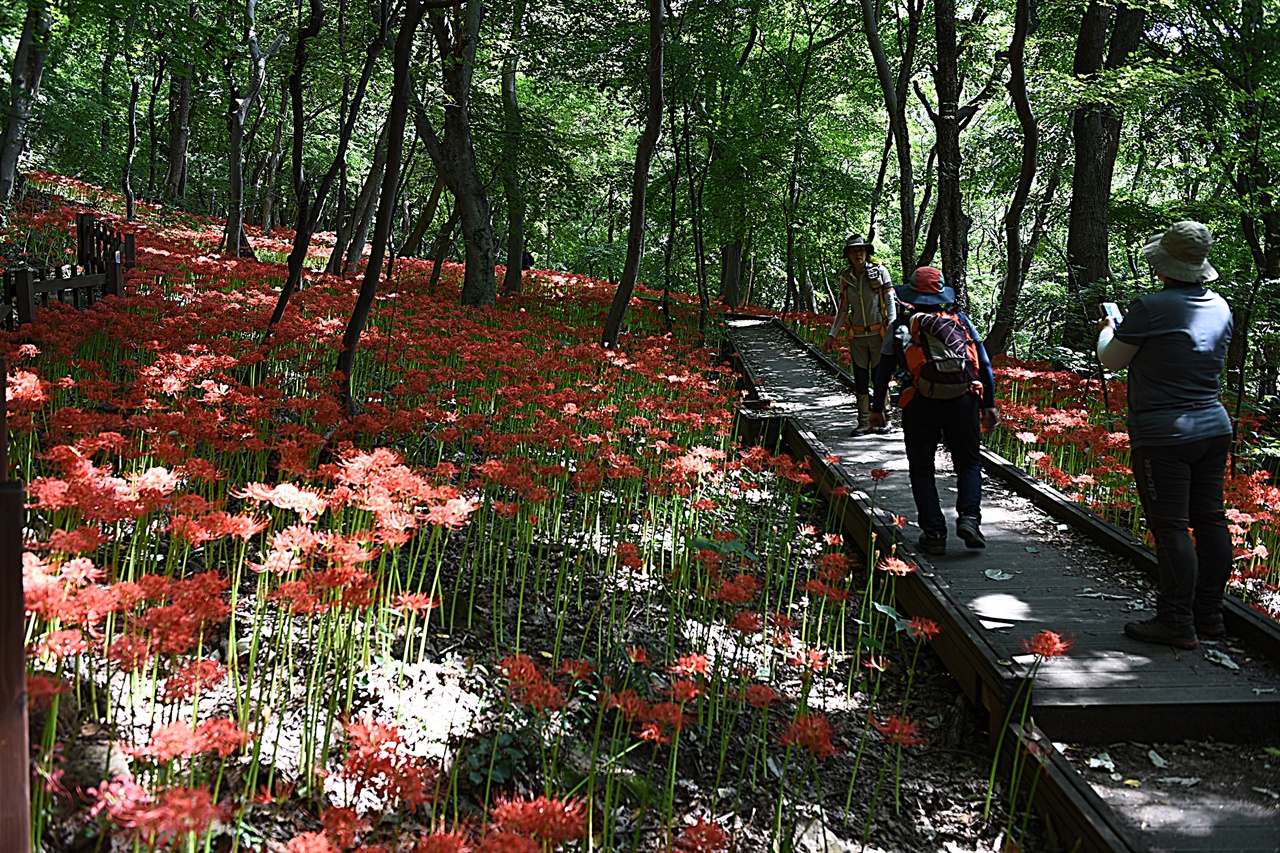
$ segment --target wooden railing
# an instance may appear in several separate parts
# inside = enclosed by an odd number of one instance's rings
[[[122,295],[125,270],[134,267],[136,250],[134,234],[122,235],[104,223],[96,221],[92,212],[81,212],[76,215],[77,252],[75,265],[51,267],[20,267],[3,271],[3,325],[11,331],[16,325],[33,322],[37,306],[47,306],[53,298],[64,303],[70,302],[76,309],[85,308],[104,297]]]

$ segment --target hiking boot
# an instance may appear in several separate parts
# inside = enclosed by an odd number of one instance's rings
[[[1126,636],[1142,642],[1167,645],[1186,650],[1194,649],[1198,644],[1197,634],[1193,628],[1179,629],[1170,626],[1156,618],[1152,620],[1128,622],[1123,628]]]
[[[974,549],[981,549],[986,547],[986,541],[979,527],[979,520],[972,516],[959,516],[956,525],[957,536],[963,540],[967,548]]]
[[[1209,639],[1214,639],[1223,637],[1228,633],[1224,623],[1220,617],[1217,621],[1210,621],[1203,623],[1196,622],[1195,630],[1198,637]]]
[[[945,534],[932,534],[925,532],[917,539],[919,549],[925,554],[933,556],[944,556],[946,552],[946,538]]]

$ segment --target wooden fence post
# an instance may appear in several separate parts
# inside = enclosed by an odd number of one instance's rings
[[[91,246],[91,239],[94,216],[91,212],[83,211],[76,214],[76,234],[77,246],[76,263],[80,270],[87,272],[92,255]]]
[[[0,847],[7,853],[31,853],[30,798],[30,756],[26,683],[25,635],[25,610],[22,577],[22,535],[25,500],[21,483],[9,480],[7,415],[4,390],[7,385],[7,360],[0,359],[0,425]]]
[[[124,241],[124,253],[123,257],[124,263],[126,269],[133,269],[136,265],[136,238],[134,233],[125,234]]]
[[[106,264],[106,280],[104,284],[104,295],[117,297],[123,295],[124,265],[120,258],[120,252],[108,254]]]
[[[15,306],[17,311],[19,324],[33,322],[35,309],[35,295],[33,291],[34,279],[34,271],[30,268],[21,268],[15,271]]]

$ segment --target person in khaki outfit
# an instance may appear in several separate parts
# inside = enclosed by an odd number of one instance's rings
[[[852,432],[857,436],[868,431],[870,407],[870,377],[880,361],[881,348],[886,331],[896,318],[896,301],[887,267],[871,260],[872,244],[858,234],[853,234],[845,241],[844,254],[848,264],[839,275],[840,291],[839,304],[835,319],[823,349],[829,353],[835,347],[839,333],[847,326],[846,337],[850,352],[858,404],[858,427]],[[887,431],[887,427],[878,427],[871,431],[882,433]]]

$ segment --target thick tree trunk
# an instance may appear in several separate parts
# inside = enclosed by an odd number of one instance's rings
[[[377,291],[394,212],[406,123],[406,116],[409,111],[411,90],[409,69],[414,38],[425,10],[422,0],[407,0],[394,50],[392,95],[388,119],[387,165],[380,198],[370,258],[351,317],[344,333],[336,367],[340,376],[338,392],[340,401],[348,412],[353,413],[355,406],[352,391],[351,374],[360,337],[368,319]]]
[[[195,73],[195,64],[187,63],[173,70],[170,85],[168,163],[163,185],[162,193],[164,200],[179,200],[185,198],[187,179],[187,162],[191,131],[192,83]],[[198,19],[198,0],[192,0],[190,7],[190,17],[194,20]]]
[[[1109,260],[1109,203],[1115,158],[1118,150],[1121,117],[1118,110],[1102,102],[1089,102],[1081,105],[1073,114],[1072,132],[1076,156],[1069,213],[1067,253],[1073,287],[1072,306],[1068,311],[1063,344],[1074,349],[1088,349],[1093,339],[1093,304],[1101,300],[1113,275]],[[1121,2],[1116,8],[1101,0],[1091,0],[1082,19],[1072,71],[1078,79],[1088,84],[1101,70],[1112,70],[1124,64],[1137,45],[1141,35],[1144,12]],[[1106,43],[1109,30],[1111,34],[1109,50]]]
[[[626,310],[638,279],[646,217],[646,192],[651,162],[661,134],[664,102],[663,47],[665,21],[663,0],[648,0],[649,19],[648,70],[649,93],[645,127],[638,141],[632,186],[627,252],[624,269],[602,331],[602,344],[607,348],[616,348]]]
[[[1038,121],[1031,107],[1026,89],[1025,52],[1026,38],[1035,31],[1038,21],[1034,0],[1016,0],[1014,30],[1009,50],[1010,78],[1006,85],[1017,116],[1023,137],[1018,183],[1005,216],[1006,267],[994,323],[985,341],[989,354],[1001,354],[1006,350],[1016,317],[1017,306],[1023,283],[1023,248],[1021,222],[1034,180],[1038,158],[1039,134]]]
[[[721,301],[731,309],[736,309],[740,303],[740,293],[742,258],[742,241],[734,240],[721,247],[721,272],[719,296]]]
[[[0,138],[0,205],[7,204],[14,187],[19,159],[26,142],[26,129],[38,94],[48,50],[52,20],[46,0],[28,0],[27,12],[14,58],[10,89],[9,109]]]
[[[467,0],[460,20],[433,11],[430,19],[442,68],[443,90],[447,104],[441,135],[432,127],[422,104],[414,94],[413,115],[416,129],[437,169],[455,198],[455,210],[459,215],[465,247],[466,263],[460,303],[469,306],[491,306],[496,300],[496,283],[494,265],[494,243],[489,203],[479,171],[473,145],[470,121],[471,92],[482,12],[482,0]]]
[[[935,34],[937,49],[935,83],[938,99],[938,114],[935,121],[938,170],[938,197],[936,213],[943,272],[947,281],[955,290],[958,303],[963,310],[968,308],[965,268],[968,222],[963,210],[960,184],[961,152],[959,141],[959,99],[960,91],[955,0],[935,0]]]
[[[521,286],[525,239],[524,235],[526,206],[519,175],[519,163],[523,124],[515,87],[519,56],[517,47],[521,40],[523,19],[526,5],[525,0],[515,0],[510,35],[511,53],[504,62],[501,85],[504,125],[502,176],[508,207],[508,222],[506,268],[503,286],[503,293],[518,293]]]

